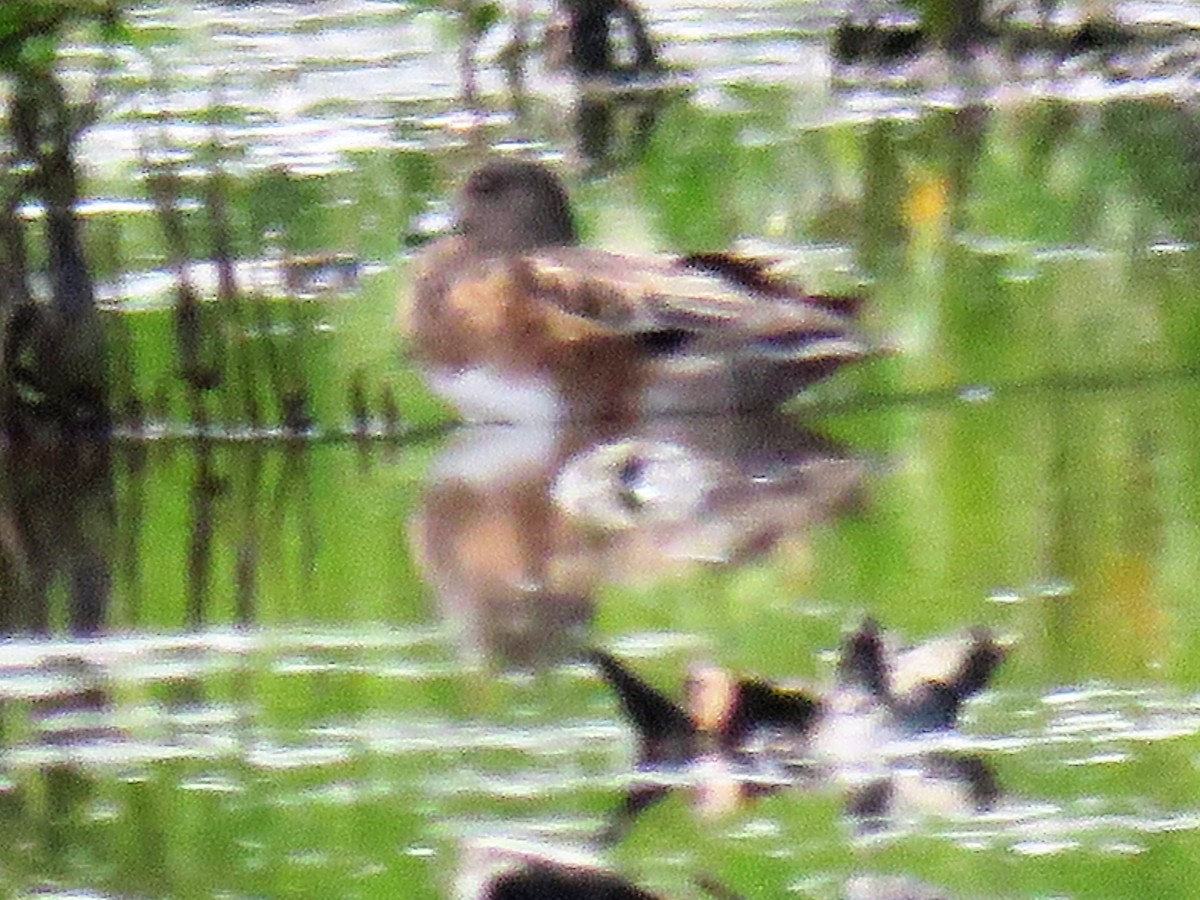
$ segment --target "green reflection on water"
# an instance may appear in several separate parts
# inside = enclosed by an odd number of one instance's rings
[[[842,628],[866,611],[913,638],[985,622],[1020,639],[996,690],[967,716],[967,732],[1018,741],[993,760],[1012,803],[1045,808],[996,821],[926,822],[877,842],[854,836],[836,790],[782,793],[714,819],[699,818],[682,794],[650,810],[609,858],[649,887],[682,897],[702,870],[753,896],[834,895],[854,871],[910,873],[962,895],[1186,896],[1197,877],[1195,712],[1188,697],[1200,681],[1200,635],[1194,610],[1200,548],[1197,351],[1194,115],[1172,101],[1076,105],[1050,100],[798,128],[807,99],[792,87],[731,86],[716,105],[670,98],[627,170],[577,179],[581,213],[590,239],[610,245],[705,251],[745,238],[785,250],[833,245],[789,260],[813,289],[865,290],[871,328],[898,352],[841,375],[797,404],[797,413],[866,458],[870,475],[847,509],[742,566],[695,565],[631,585],[616,571],[596,587],[591,641],[649,647],[646,677],[676,692],[688,662],[704,657],[770,676],[824,677]],[[84,693],[3,691],[4,790],[0,791],[0,871],[9,897],[48,886],[147,896],[409,897],[447,895],[466,839],[478,832],[600,834],[630,769],[631,744],[603,687],[577,667],[506,676],[504,659],[481,660],[423,583],[410,532],[438,443],[132,442],[118,445],[96,496],[50,472],[5,478],[5,620],[12,631],[71,631],[79,559],[104,559],[103,626],[119,635],[199,633],[199,662],[156,652],[95,665]],[[392,320],[408,285],[412,223],[480,154],[405,121],[395,129],[429,148],[349,152],[344,171],[307,178],[278,169],[229,175],[236,254],[348,252],[378,264],[354,294],[326,301],[254,301],[214,316],[214,343],[201,349],[225,377],[201,402],[215,425],[278,424],[277,385],[306,394],[314,421],[329,431],[347,427],[349,387],[361,376],[374,410],[390,389],[406,425],[437,423],[448,417],[406,362]],[[194,400],[182,386],[170,313],[154,310],[124,317],[122,389],[155,419],[186,423]],[[167,257],[152,217],[123,213],[88,225],[89,247],[101,275],[159,265]],[[1079,723],[1044,700],[1054,689],[1075,686],[1147,692],[1071,710],[1176,728],[1177,734],[1082,733],[1061,745],[1038,740]],[[567,141],[566,126],[553,104],[533,97],[526,115],[489,126],[491,140]],[[67,732],[65,759],[46,734],[45,718],[68,701],[100,716],[96,732]],[[22,568],[47,533],[62,551],[41,583]],[[238,627],[262,642],[249,651],[222,651],[220,639]],[[185,219],[194,248],[207,247],[206,221]],[[92,518],[80,544],[61,523]],[[26,619],[28,596],[52,606]]]

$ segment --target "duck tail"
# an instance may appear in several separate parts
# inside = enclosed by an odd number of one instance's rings
[[[987,629],[975,629],[971,635],[971,644],[953,682],[959,697],[965,699],[983,690],[988,684],[997,668],[1007,657],[1007,648],[995,639]]]
[[[683,762],[693,757],[696,751],[697,728],[685,710],[634,674],[614,657],[600,650],[590,650],[590,659],[616,694],[625,716],[633,725],[640,742],[640,762],[645,763]]]
[[[856,630],[846,637],[842,645],[837,671],[837,678],[841,684],[863,688],[882,701],[890,696],[884,643],[879,625],[873,618],[867,617]]]
[[[734,411],[739,414],[758,413],[774,410],[812,386],[832,376],[844,366],[872,356],[875,351],[870,344],[850,330],[834,329],[793,333],[773,332],[749,337],[734,365]]]

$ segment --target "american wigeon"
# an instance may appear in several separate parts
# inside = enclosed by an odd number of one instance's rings
[[[566,191],[555,173],[540,163],[502,158],[471,174],[459,196],[458,233],[433,243],[418,261],[411,315],[414,347],[435,390],[450,399],[467,418],[508,421],[607,419],[626,421],[653,412],[731,412],[772,408],[844,364],[872,352],[855,327],[858,299],[811,296],[773,275],[764,263],[723,254],[636,257],[581,247]]]

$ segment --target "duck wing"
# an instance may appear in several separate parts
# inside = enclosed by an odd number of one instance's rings
[[[995,670],[1007,658],[1007,648],[985,628],[975,628],[966,634],[934,638],[913,647],[896,652],[890,659],[890,669],[894,694],[902,695],[925,683],[936,682],[950,686],[959,697],[964,699],[985,689]]]
[[[521,258],[514,271],[526,290],[548,308],[556,309],[565,315],[617,333],[670,333],[703,334],[719,331],[742,341],[775,336],[781,339],[802,335],[847,334],[855,325],[850,310],[857,308],[857,301],[809,296],[790,283],[770,275],[765,264],[717,254],[686,257],[648,256],[636,257],[580,247],[549,248]]]
[[[775,260],[748,257],[725,253],[700,253],[682,257],[679,261],[682,265],[695,270],[708,272],[720,276],[762,296],[770,298],[815,306],[849,318],[857,318],[864,303],[864,297],[854,296],[810,295],[793,282],[781,277],[772,270]]]
[[[720,744],[724,750],[735,750],[756,730],[765,729],[797,735],[804,735],[814,723],[822,708],[820,700],[801,691],[784,688],[759,679],[740,679],[736,686],[736,702],[729,719],[722,728],[719,735]]]
[[[858,628],[844,639],[840,651],[837,672],[838,683],[844,686],[861,688],[878,700],[887,702],[891,692],[889,681],[887,650],[880,627],[873,618],[867,617]]]

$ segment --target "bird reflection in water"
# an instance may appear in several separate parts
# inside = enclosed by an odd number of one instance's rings
[[[597,588],[606,583],[649,583],[700,565],[739,565],[773,550],[782,540],[800,539],[809,527],[852,505],[866,465],[844,448],[805,429],[786,416],[771,415],[663,418],[625,429],[604,422],[535,426],[470,426],[453,435],[432,468],[424,498],[410,529],[415,555],[447,621],[460,630],[465,651],[511,666],[537,666],[576,654],[585,642]]]

